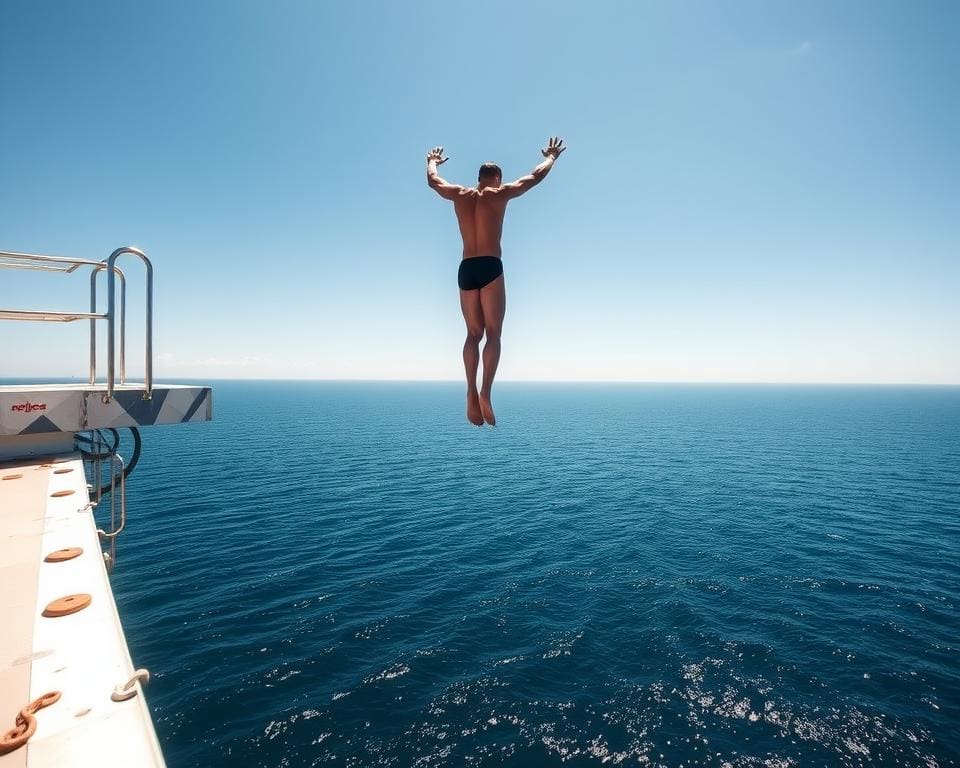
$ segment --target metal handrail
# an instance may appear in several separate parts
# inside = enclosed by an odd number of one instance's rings
[[[114,271],[120,277],[121,293],[120,320],[120,381],[121,385],[125,383],[125,336],[126,294],[126,282],[124,274],[118,267],[114,267]],[[96,335],[95,318],[90,318],[90,360],[89,383],[94,386],[96,379]],[[108,267],[105,262],[98,262],[91,272],[90,285],[90,313],[96,313],[97,297],[96,276]]]
[[[125,254],[131,254],[139,257],[144,264],[146,271],[146,321],[145,344],[145,389],[143,397],[146,401],[152,398],[152,340],[153,290],[153,270],[151,262],[141,250],[133,247],[123,247],[115,250],[107,260],[108,298],[108,346],[107,361],[108,371],[107,392],[103,400],[108,403],[113,394],[115,379],[114,361],[115,349],[115,263],[118,257]]]
[[[69,322],[86,319],[94,319],[107,320],[106,313],[73,312],[66,312],[43,310],[20,310],[0,309],[0,319],[9,320],[32,321]]]
[[[30,269],[46,271],[53,271],[71,273],[83,265],[95,265],[103,263],[95,261],[67,257],[0,251],[0,259],[11,259],[9,263],[0,260],[0,267],[9,268]],[[48,266],[51,264],[62,264],[71,265],[68,267],[60,267]],[[18,261],[26,261],[28,264],[17,264]],[[28,262],[41,262],[36,264]]]
[[[90,365],[89,380],[91,385],[96,384],[96,320],[103,319],[108,322],[107,379],[107,391],[103,399],[108,403],[112,398],[115,387],[115,360],[116,276],[120,277],[120,385],[126,384],[125,355],[126,284],[124,273],[114,263],[120,255],[128,253],[138,256],[144,263],[146,271],[146,300],[145,381],[143,397],[147,400],[151,399],[153,372],[152,360],[153,270],[151,262],[141,250],[131,247],[124,247],[114,251],[107,260],[101,261],[15,252],[0,251],[0,268],[27,269],[52,272],[71,273],[82,266],[91,266],[90,313],[82,313],[15,310],[0,310],[0,319],[33,320],[61,320],[90,319]],[[96,278],[98,273],[105,270],[108,276],[108,308],[105,314],[96,312],[97,297]]]

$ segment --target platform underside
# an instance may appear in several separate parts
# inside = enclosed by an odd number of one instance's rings
[[[212,392],[210,387],[192,385],[154,384],[151,399],[144,399],[143,384],[117,386],[109,402],[104,402],[106,384],[78,384],[14,385],[0,386],[0,436],[10,436],[57,432],[69,433],[94,429],[210,421],[212,417]]]

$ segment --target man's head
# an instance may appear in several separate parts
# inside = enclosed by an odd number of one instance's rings
[[[496,187],[501,185],[502,173],[500,168],[496,164],[488,162],[481,165],[479,170],[478,179],[478,183],[481,187],[488,186]]]

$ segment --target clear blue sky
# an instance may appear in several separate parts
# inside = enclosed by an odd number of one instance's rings
[[[960,3],[952,2],[434,2],[4,2],[0,17],[0,248],[101,258],[122,243],[143,247],[155,262],[158,376],[458,379],[463,332],[455,281],[460,245],[452,209],[424,185],[424,155],[440,143],[453,158],[440,169],[450,181],[472,184],[481,161],[496,160],[509,178],[530,171],[549,135],[561,134],[570,146],[544,184],[509,206],[503,242],[508,297],[501,379],[724,381],[837,381],[960,383]],[[84,375],[86,326],[0,323],[0,375]],[[86,278],[1,271],[0,306],[80,309],[87,300]],[[131,318],[140,318],[140,282],[131,260]],[[131,322],[131,370],[140,370],[140,334]]]

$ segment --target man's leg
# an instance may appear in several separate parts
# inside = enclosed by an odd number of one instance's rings
[[[480,357],[479,344],[484,332],[484,316],[481,303],[480,290],[471,290],[467,291],[460,289],[461,308],[466,324],[467,334],[463,349],[463,358],[467,383],[467,418],[473,425],[482,426],[484,421],[480,407],[477,388],[477,375]]]
[[[500,358],[501,346],[500,340],[505,310],[505,293],[504,278],[502,274],[479,291],[486,338],[483,351],[483,366],[482,383],[479,395],[479,403],[483,418],[489,425],[495,425],[496,421],[491,402],[492,386]]]

